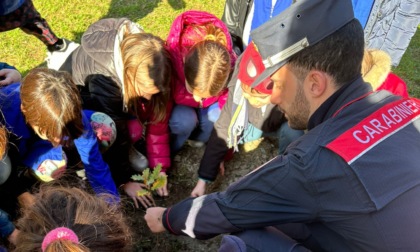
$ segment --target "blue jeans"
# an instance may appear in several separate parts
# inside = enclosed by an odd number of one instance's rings
[[[182,147],[185,142],[189,139],[202,142],[207,142],[210,136],[214,123],[220,115],[220,110],[218,107],[218,103],[216,103],[211,106],[207,108],[195,108],[187,106],[181,105],[176,105],[173,110],[169,121],[169,125],[171,133],[171,153],[175,153],[179,151]]]
[[[304,134],[304,131],[301,130],[297,130],[290,128],[287,122],[284,122],[277,131],[269,133],[264,132],[257,128],[251,124],[248,124],[248,126],[245,130],[241,139],[240,143],[242,144],[246,142],[250,142],[258,139],[265,136],[274,136],[278,138],[279,148],[279,154],[283,154],[289,144]]]

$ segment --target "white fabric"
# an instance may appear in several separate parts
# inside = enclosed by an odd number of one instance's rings
[[[47,52],[47,59],[46,57],[47,67],[50,69],[59,70],[60,68],[75,49],[76,49],[81,45],[77,43],[72,41],[64,40],[66,41],[63,42],[68,43],[67,47],[65,51],[59,51]]]

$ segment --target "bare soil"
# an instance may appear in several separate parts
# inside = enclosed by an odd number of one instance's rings
[[[168,233],[156,234],[152,234],[149,230],[143,218],[145,211],[144,209],[136,209],[128,198],[125,208],[126,214],[131,224],[134,233],[135,251],[141,251],[162,252],[169,251],[173,252],[180,251],[217,251],[219,246],[221,236],[216,237],[205,241],[198,240],[187,237],[179,236],[175,236]],[[172,171],[168,178],[168,187],[170,191],[170,196],[164,199],[155,197],[157,206],[168,207],[189,196],[197,181],[197,172],[201,158],[206,147],[198,148],[186,147],[174,158]],[[224,190],[230,184],[234,182],[244,175],[268,161],[277,155],[278,148],[276,139],[265,138],[254,151],[244,152],[242,145],[240,151],[234,155],[233,159],[225,163],[225,175],[217,178],[215,182],[211,183],[208,187],[207,193]],[[208,162],[213,162],[209,159]]]

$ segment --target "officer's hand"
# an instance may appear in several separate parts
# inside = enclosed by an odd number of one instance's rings
[[[165,230],[164,225],[163,227],[162,220],[163,214],[166,209],[167,208],[157,207],[151,207],[146,210],[146,214],[144,217],[145,221],[146,221],[148,226],[153,233],[157,233],[164,232]]]

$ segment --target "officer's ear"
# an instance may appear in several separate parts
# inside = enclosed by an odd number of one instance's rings
[[[308,74],[305,79],[305,85],[307,93],[310,97],[315,98],[320,98],[326,95],[326,94],[329,90],[329,84],[331,80],[331,77],[325,73],[321,71],[315,70],[311,70]]]

